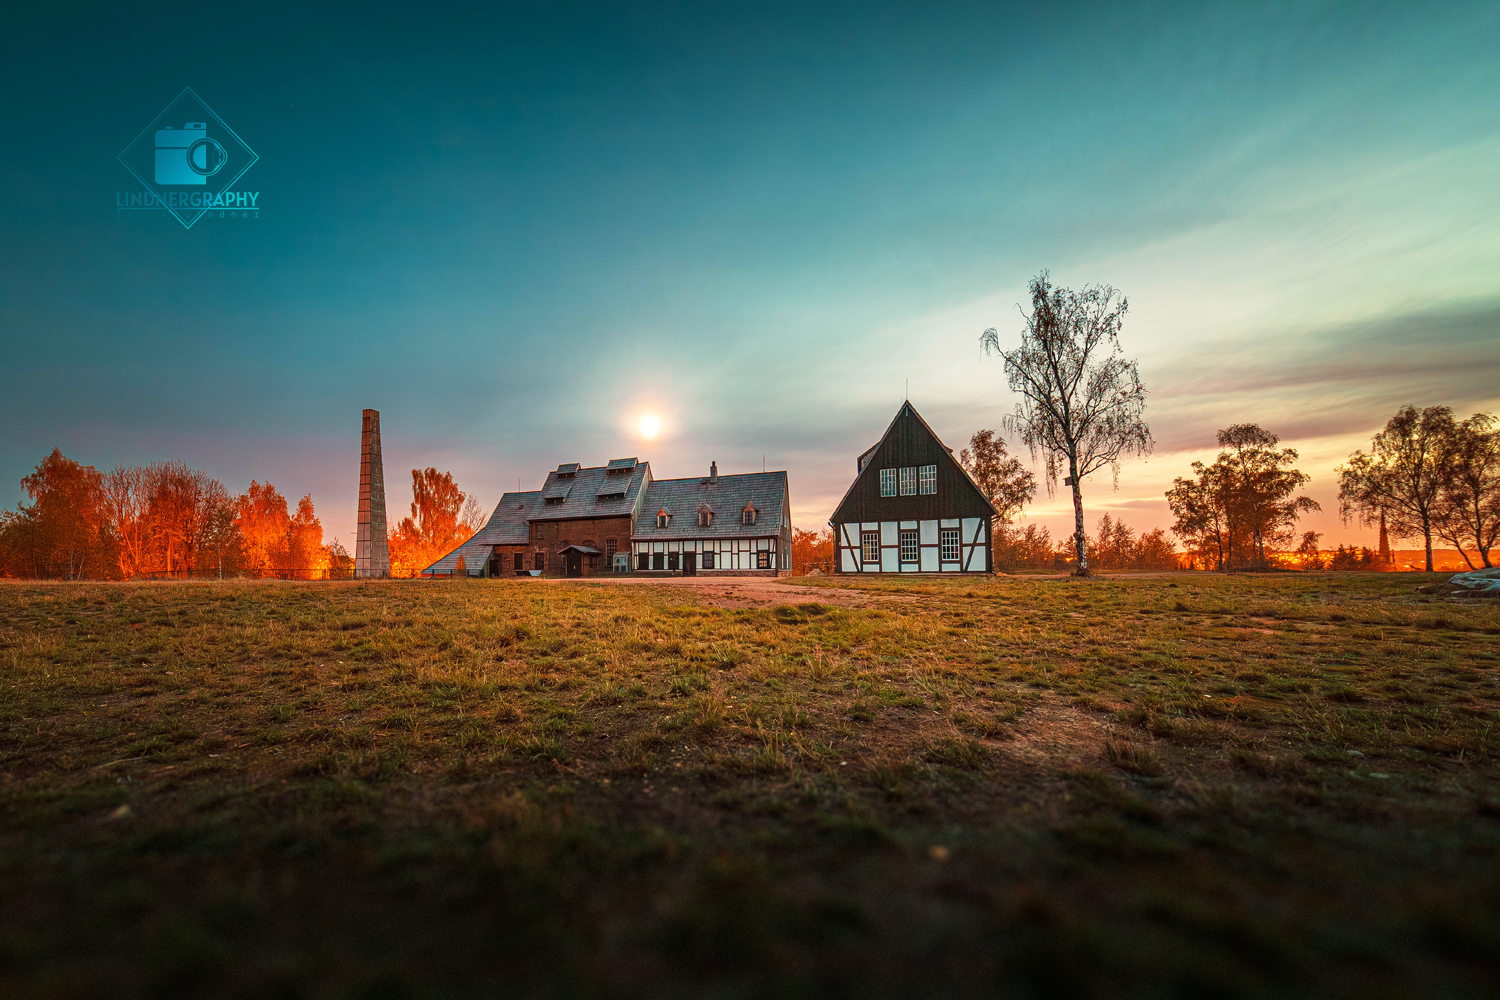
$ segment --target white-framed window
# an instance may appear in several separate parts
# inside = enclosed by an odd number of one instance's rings
[[[880,469],[880,484],[882,497],[891,497],[897,495],[897,469]]]
[[[900,530],[899,535],[899,558],[902,563],[914,563],[918,561],[919,547],[918,532],[914,530]]]
[[[698,527],[707,527],[711,525],[712,513],[707,510],[700,510],[698,513]]]
[[[900,496],[917,495],[917,467],[903,467],[899,469],[900,479]]]
[[[757,552],[757,569],[771,569],[771,553],[768,551]]]
[[[657,527],[660,529],[664,529],[668,527],[670,515],[663,511],[659,511],[657,518]]]
[[[960,557],[960,531],[956,529],[942,529],[939,536],[940,546],[940,560],[945,561],[958,561]]]
[[[757,510],[748,503],[742,512],[742,524],[748,525],[752,525],[756,523]]]
[[[919,467],[919,494],[924,495],[935,495],[937,491],[936,465]]]
[[[861,538],[862,546],[862,561],[867,564],[878,564],[880,560],[880,536],[878,531],[874,532],[862,532]]]

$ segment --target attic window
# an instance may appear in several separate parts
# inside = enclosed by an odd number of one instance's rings
[[[671,515],[667,513],[664,509],[660,509],[656,517],[657,528],[664,529],[668,527]]]
[[[698,510],[698,527],[710,527],[712,520],[712,512],[706,508]]]
[[[561,505],[566,499],[566,495],[561,495],[557,496],[552,496],[545,498],[545,503],[548,505]]]
[[[757,511],[751,504],[747,504],[742,513],[742,524],[747,525],[754,525],[756,522]]]

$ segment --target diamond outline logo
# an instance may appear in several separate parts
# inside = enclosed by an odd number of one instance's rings
[[[200,107],[203,115],[207,115],[223,132],[228,134],[246,153],[247,161],[243,167],[212,193],[216,195],[229,191],[259,159],[253,149],[211,109],[191,87],[185,87],[117,156],[117,160],[134,176],[185,229],[190,229],[206,213],[210,211],[210,207],[171,206],[154,181],[148,181],[126,158],[148,135],[155,132],[185,97],[190,96]],[[188,121],[179,114],[171,121]],[[194,111],[193,118],[202,117]]]

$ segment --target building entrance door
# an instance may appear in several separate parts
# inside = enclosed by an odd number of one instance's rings
[[[583,574],[582,570],[583,562],[583,553],[571,550],[565,553],[565,558],[566,576],[571,577],[581,577]]]
[[[683,569],[682,571],[684,576],[695,576],[697,567],[697,553],[687,552],[683,554]]]

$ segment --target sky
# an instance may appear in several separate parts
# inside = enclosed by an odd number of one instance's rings
[[[1027,280],[1045,268],[1062,286],[1114,285],[1129,299],[1121,347],[1141,364],[1154,452],[1084,481],[1089,527],[1106,512],[1142,531],[1171,525],[1162,492],[1197,459],[1212,460],[1217,428],[1255,421],[1298,449],[1325,542],[1373,543],[1373,532],[1338,518],[1335,467],[1406,403],[1500,413],[1500,58],[1500,5],[1488,3],[992,4],[686,5],[284,8],[240,5],[12,11],[0,49],[0,355],[0,505],[22,500],[20,479],[53,448],[98,469],[174,458],[210,472],[234,492],[268,479],[291,499],[311,492],[329,538],[353,539],[362,408],[381,410],[389,509],[404,513],[412,467],[446,469],[488,509],[504,490],[534,489],[558,463],[639,455],[659,478],[786,468],[797,527],[820,528],[852,480],[856,456],[876,441],[907,396],[954,450],[1013,410],[1000,362],[980,352],[986,327],[1019,344]],[[115,210],[117,193],[141,189],[115,157],[188,86],[261,157],[235,188],[259,193],[259,218],[177,221]],[[1071,532],[1068,501],[1043,489],[1026,515],[1062,537]],[[661,416],[663,433],[647,442],[636,425],[645,412]]]

